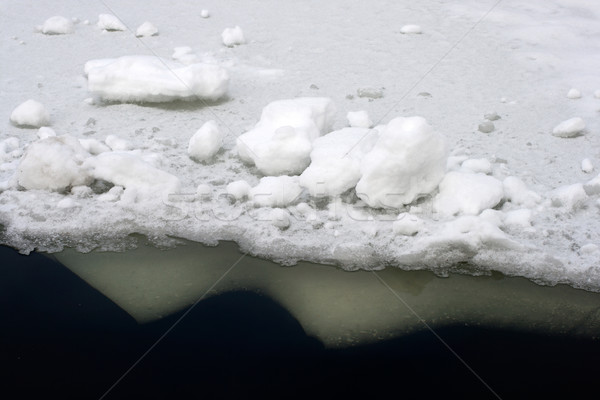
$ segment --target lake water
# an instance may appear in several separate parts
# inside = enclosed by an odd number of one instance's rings
[[[600,348],[600,295],[563,286],[543,287],[520,278],[511,278],[496,274],[480,277],[455,275],[443,279],[425,271],[402,271],[389,268],[375,273],[365,271],[347,272],[334,267],[302,263],[294,267],[284,267],[239,253],[234,243],[223,243],[215,248],[191,243],[164,251],[145,246],[123,253],[78,253],[68,250],[52,258],[35,253],[25,257],[6,247],[1,248],[2,373],[5,393],[19,393],[19,397],[100,398],[165,332],[174,327],[104,398],[245,398],[253,394],[280,398],[322,395],[372,397],[388,393],[455,396],[471,395],[483,398],[516,398],[583,394],[595,386]]]

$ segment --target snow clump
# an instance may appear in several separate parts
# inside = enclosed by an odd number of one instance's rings
[[[337,196],[356,186],[361,177],[360,164],[363,158],[373,147],[378,138],[378,131],[361,128],[345,128],[317,138],[313,143],[313,149],[310,154],[311,164],[300,176],[299,182],[301,186],[307,188],[311,196],[315,197],[330,196]]]
[[[201,128],[193,135],[189,142],[188,149],[188,155],[193,159],[199,161],[206,161],[212,158],[220,149],[222,145],[224,136],[219,129],[216,122],[211,120],[203,124]]]
[[[416,216],[408,213],[401,213],[393,224],[392,226],[393,232],[397,235],[412,236],[416,234],[423,229],[425,224],[423,220]]]
[[[535,192],[528,189],[525,183],[520,179],[513,176],[509,176],[503,180],[502,185],[503,183],[504,199],[516,205],[531,208],[543,200],[541,196]]]
[[[14,124],[21,127],[28,126],[38,128],[45,125],[49,125],[50,121],[50,115],[42,103],[29,99],[15,108],[11,114],[10,121]]]
[[[553,207],[562,207],[569,211],[572,211],[581,207],[586,200],[588,196],[584,188],[584,185],[580,183],[570,185],[562,186],[553,191],[550,196]]]
[[[443,215],[450,216],[458,214],[477,215],[484,210],[492,208],[499,204],[502,200],[504,196],[503,183],[494,177],[479,173],[464,173],[453,171],[447,174],[439,185],[440,192],[434,200],[433,206],[435,211]]]
[[[312,149],[312,142],[318,137],[331,128],[334,119],[335,109],[332,101],[328,98],[306,98],[291,99],[275,101],[269,104],[263,109],[260,120],[253,129],[239,136],[236,142],[238,155],[244,162],[256,165],[260,172],[266,175],[293,175],[301,173],[310,163],[310,153]]]
[[[589,158],[586,158],[582,160],[581,165],[581,170],[586,173],[591,173],[594,169],[594,168],[593,164]]]
[[[127,27],[115,16],[110,14],[99,14],[98,21],[97,25],[98,27],[107,31],[126,31]]]
[[[249,190],[249,196],[256,206],[261,207],[285,207],[291,204],[299,198],[302,193],[302,189],[298,183],[298,177],[282,176],[276,177],[265,177],[261,178],[259,184]]]
[[[202,10],[201,11],[201,17],[204,18],[209,18],[210,16],[209,10],[204,9]]]
[[[356,186],[357,195],[370,206],[376,208],[400,208],[422,196],[430,194],[438,185],[444,176],[447,159],[447,146],[444,137],[434,131],[424,118],[420,117],[401,118],[392,119],[382,131],[372,150],[365,155],[361,162],[360,169],[362,175]]]
[[[71,20],[61,16],[53,16],[46,20],[41,27],[41,31],[43,34],[50,35],[68,34],[73,33],[74,29],[74,25]]]
[[[405,34],[420,34],[422,33],[422,29],[419,25],[409,24],[410,25],[405,25],[400,29],[400,33]]]
[[[568,91],[567,96],[570,99],[578,99],[582,97],[581,93],[578,89],[574,88],[573,88]]]
[[[349,112],[347,113],[347,117],[349,124],[352,127],[365,128],[369,128],[374,124],[369,117],[367,111],[361,110],[363,111]]]
[[[585,129],[585,123],[581,118],[577,117],[562,122],[553,129],[553,135],[558,137],[565,138],[569,138],[577,136]]]
[[[232,47],[236,45],[244,44],[246,41],[242,29],[238,26],[232,28],[227,28],[223,31],[222,36],[222,41],[225,46]]]
[[[157,28],[150,22],[146,21],[136,29],[136,37],[147,37],[154,36],[158,35],[159,32]]]
[[[57,136],[56,132],[51,128],[47,127],[40,127],[37,133],[38,138],[41,139],[45,139],[45,138]]]
[[[88,79],[88,90],[104,100],[127,102],[163,102],[177,100],[188,100],[203,99],[216,100],[225,95],[228,88],[229,77],[226,71],[217,65],[199,63],[186,66],[179,62],[150,56],[125,56],[115,59],[106,59],[92,60],[87,62],[84,69]]]
[[[36,141],[29,145],[18,165],[16,176],[19,185],[27,190],[36,189],[55,191],[63,191],[72,186],[89,184],[91,180],[82,164],[90,155],[80,144],[78,140],[71,136],[65,135],[56,137],[50,137]]]
[[[226,190],[227,194],[231,196],[236,200],[241,200],[248,197],[251,187],[247,181],[243,180],[239,180],[230,183],[227,185]]]

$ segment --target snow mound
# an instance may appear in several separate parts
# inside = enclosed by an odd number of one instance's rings
[[[315,197],[328,196],[337,196],[354,187],[361,177],[360,163],[366,153],[372,149],[378,137],[378,131],[361,128],[345,128],[317,138],[313,143],[313,149],[310,154],[311,164],[300,176],[299,182],[303,187],[307,188],[311,196]]]
[[[553,129],[553,135],[558,137],[565,138],[569,138],[577,136],[585,129],[585,123],[581,118],[577,117],[562,122]]]
[[[285,207],[296,201],[302,193],[302,189],[298,183],[298,177],[282,176],[276,177],[265,177],[261,178],[259,184],[249,190],[249,197],[257,207]]]
[[[335,108],[330,98],[297,98],[295,99],[281,100],[270,103],[263,109],[260,120],[253,129],[239,136],[236,142],[238,154],[244,162],[256,165],[260,172],[266,175],[292,175],[301,173],[309,164],[313,141],[330,128],[333,123]]]
[[[98,21],[97,25],[98,27],[107,31],[126,31],[127,27],[115,16],[110,14],[100,14],[98,17]]]
[[[494,177],[479,173],[464,173],[453,171],[446,174],[439,186],[440,191],[433,204],[435,211],[443,215],[450,216],[458,214],[476,215],[480,214],[483,210],[493,208],[501,202],[504,196],[503,183]]]
[[[161,170],[146,162],[138,155],[126,152],[106,152],[86,159],[82,166],[93,178],[110,182],[115,185],[120,186],[135,193],[136,200],[142,201],[162,199],[163,196],[178,193],[180,189],[180,182],[178,178],[171,174]]]
[[[246,41],[242,29],[238,26],[232,28],[227,28],[223,31],[222,36],[222,41],[225,46],[232,47],[236,45],[244,44]]]
[[[50,35],[69,34],[74,32],[74,25],[71,20],[61,16],[53,16],[46,20],[42,26],[41,31],[43,34]]]
[[[224,136],[219,129],[216,122],[211,120],[203,124],[201,128],[193,135],[189,142],[188,149],[188,154],[192,159],[200,161],[206,161],[212,158],[221,148]]]
[[[444,176],[447,158],[447,149],[446,142],[443,136],[435,132],[423,117],[411,117],[407,118],[396,118],[389,122],[380,135],[372,150],[363,157],[360,167],[362,176],[356,186],[357,195],[370,206],[376,208],[399,208],[414,201],[418,198],[430,194],[438,185]]]
[[[532,208],[542,200],[541,196],[533,191],[529,190],[524,182],[520,179],[513,176],[509,176],[503,180],[502,185],[503,183],[504,196],[505,200],[509,201],[515,205]]]
[[[587,200],[588,196],[584,188],[584,185],[580,183],[570,185],[562,186],[553,191],[550,196],[553,207],[562,207],[568,211],[572,211],[583,206],[584,202]]]
[[[136,29],[136,37],[147,37],[154,36],[158,35],[159,32],[157,28],[150,22],[147,21],[142,24]]]
[[[369,117],[367,111],[361,110],[362,111],[350,112],[347,113],[347,117],[350,127],[366,128],[370,128],[373,124],[373,123]]]
[[[401,213],[394,222],[392,226],[393,232],[397,235],[412,236],[416,234],[424,228],[425,224],[423,220],[416,216],[408,213]]]
[[[25,127],[29,126],[38,128],[42,126],[50,124],[50,115],[42,103],[29,99],[18,106],[13,110],[10,117],[10,121],[17,126]]]
[[[127,102],[164,102],[176,100],[188,100],[203,99],[216,100],[224,96],[228,88],[229,77],[226,71],[217,65],[200,63],[187,65],[174,61],[151,56],[125,56],[115,59],[104,59],[87,61],[84,68],[88,78],[88,90],[104,100]]]
[[[575,88],[573,88],[569,90],[567,94],[567,98],[572,99],[578,99],[582,97],[582,96],[581,92],[577,89]]]
[[[36,189],[55,191],[63,191],[72,186],[89,184],[91,180],[82,164],[90,155],[80,144],[78,140],[71,136],[50,137],[36,141],[29,145],[18,165],[16,176],[18,184],[27,190]]]
[[[419,25],[409,24],[410,25],[405,25],[400,29],[400,33],[405,34],[420,34],[422,33],[422,29]]]

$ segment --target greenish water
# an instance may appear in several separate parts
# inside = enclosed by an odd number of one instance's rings
[[[523,278],[507,277],[495,272],[490,276],[473,276],[453,274],[446,278],[438,277],[428,271],[407,271],[391,268],[375,272],[363,271],[348,272],[335,267],[302,262],[292,267],[283,267],[274,263],[242,254],[235,243],[224,242],[214,248],[188,242],[181,246],[167,250],[141,245],[136,249],[121,253],[95,252],[84,254],[69,249],[55,255],[56,259],[109,298],[141,323],[157,320],[184,309],[199,299],[234,290],[249,290],[268,296],[290,312],[300,323],[307,334],[317,338],[329,347],[342,347],[359,343],[370,343],[405,335],[426,329],[455,325],[463,325],[566,335],[594,339],[600,337],[600,294],[576,289],[561,284],[554,287],[540,286]]]

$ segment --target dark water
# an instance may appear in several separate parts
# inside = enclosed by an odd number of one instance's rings
[[[327,349],[317,340],[306,335],[301,326],[287,311],[268,298],[251,292],[237,291],[215,296],[200,303],[107,395],[105,399],[138,398],[282,398],[351,397],[376,398],[381,396],[433,398],[440,397],[497,398],[430,332],[426,331],[392,340],[344,349]],[[22,398],[99,399],[185,311],[154,322],[140,325],[113,303],[61,265],[39,254],[21,256],[9,248],[0,247],[0,354],[2,398]],[[575,398],[596,392],[600,367],[600,342],[596,340],[461,326],[449,326],[435,331],[503,399],[553,397]]]

